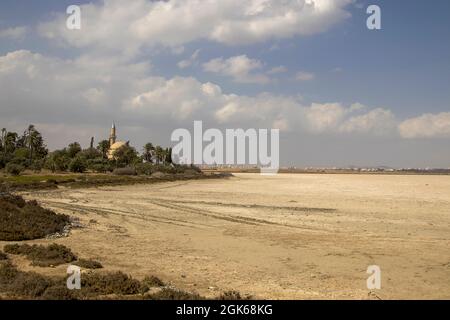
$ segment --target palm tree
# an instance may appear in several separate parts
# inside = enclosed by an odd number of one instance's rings
[[[164,149],[159,146],[158,145],[155,149],[155,153],[156,159],[157,164],[159,164],[163,161],[164,157]]]
[[[172,164],[172,148],[167,148],[165,151],[165,156],[164,160],[165,164]]]
[[[147,162],[152,163],[153,161],[153,156],[155,152],[155,148],[152,143],[147,143],[143,148],[144,151],[143,156],[144,160]]]
[[[34,151],[39,148],[42,143],[42,138],[39,132],[35,129],[34,125],[30,124],[28,128],[24,133],[24,141],[25,147],[28,147],[29,151],[30,163],[32,162],[33,156],[33,151]]]
[[[6,135],[7,131],[6,128],[2,128],[1,133],[1,144],[4,154],[6,154]]]

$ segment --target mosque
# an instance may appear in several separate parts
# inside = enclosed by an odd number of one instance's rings
[[[108,159],[112,160],[113,158],[114,160],[114,153],[119,149],[124,146],[128,146],[129,145],[129,141],[125,142],[126,141],[116,141],[117,137],[116,132],[116,127],[114,121],[111,128],[109,140],[110,148],[108,152]]]

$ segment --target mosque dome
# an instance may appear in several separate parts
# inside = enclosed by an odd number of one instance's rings
[[[109,153],[109,158],[112,159],[114,155],[115,152],[122,147],[128,145],[128,142],[122,141],[118,141],[116,142],[110,146]]]

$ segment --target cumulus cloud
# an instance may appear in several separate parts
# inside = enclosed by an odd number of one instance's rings
[[[162,1],[136,0],[129,2],[117,0],[104,0],[98,4],[90,3],[81,6],[83,29],[79,32],[74,32],[65,28],[66,15],[60,15],[54,20],[40,25],[39,29],[42,36],[79,48],[90,47],[101,51],[122,49],[128,55],[137,54],[142,47],[159,45],[175,47],[200,39],[204,39],[229,45],[245,44],[262,42],[272,39],[279,39],[316,34],[327,30],[350,16],[347,7],[353,0],[285,0],[281,2],[277,0],[208,0],[178,0]]]
[[[315,74],[313,73],[302,71],[301,71],[296,74],[295,79],[298,81],[309,81],[314,79],[315,78]]]
[[[287,72],[287,68],[284,66],[277,66],[279,67],[274,67],[267,72],[267,73],[271,75],[283,73]]]
[[[399,131],[402,137],[410,139],[415,138],[429,138],[450,137],[450,112],[445,112],[437,114],[426,114],[413,118],[408,119],[399,124]]]
[[[355,134],[375,135],[386,134],[396,134],[397,123],[392,111],[379,108],[373,109],[358,103],[347,106],[340,103],[319,103],[305,104],[301,98],[294,96],[263,93],[251,96],[225,93],[219,85],[209,82],[202,82],[192,77],[177,77],[167,78],[151,75],[151,66],[147,64],[125,64],[120,60],[109,60],[93,61],[84,56],[72,61],[49,57],[22,50],[0,56],[0,105],[2,105],[2,123],[7,124],[27,118],[48,128],[60,125],[74,128],[81,122],[85,128],[101,126],[113,119],[121,119],[138,127],[144,128],[156,123],[163,123],[169,127],[191,126],[192,121],[201,119],[214,126],[253,128],[277,128],[295,133],[344,135]],[[450,112],[437,115],[426,115],[404,121],[399,128],[401,135],[408,138],[423,136],[432,137],[440,135],[450,135]],[[89,133],[87,129],[83,137]]]
[[[364,134],[369,133],[377,135],[385,135],[393,132],[396,128],[396,122],[395,117],[392,111],[380,108],[372,110],[365,114],[361,115],[353,116],[347,120],[340,126],[339,131],[343,132],[356,133],[360,133]]]
[[[249,58],[245,55],[238,56],[234,56],[227,59],[219,58],[213,59],[208,62],[203,64],[204,71],[210,72],[232,77],[235,82],[242,83],[255,83],[264,84],[270,81],[269,77],[264,74],[259,72],[254,72],[263,69],[263,63],[258,60]]]
[[[23,26],[18,26],[20,27],[14,27],[3,29],[0,30],[0,39],[3,38],[15,40],[23,40],[28,30],[27,27]]]

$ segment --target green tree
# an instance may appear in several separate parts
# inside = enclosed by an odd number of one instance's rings
[[[2,128],[1,132],[0,141],[0,151],[2,152],[7,149],[5,147],[6,135],[7,131],[6,128]]]
[[[67,151],[67,155],[71,158],[75,158],[75,157],[78,153],[82,151],[82,149],[79,143],[78,142],[74,142],[70,144],[69,145]]]
[[[114,152],[114,158],[116,162],[117,167],[120,167],[118,168],[129,166],[138,162],[139,158],[135,148],[132,147],[127,145],[125,145],[120,148]]]
[[[155,153],[156,163],[159,164],[163,162],[164,156],[164,150],[161,146],[157,146],[155,149]]]
[[[102,156],[101,152],[96,149],[92,148],[88,148],[90,149],[86,149],[80,152],[79,155],[82,155],[86,160],[90,160],[98,158],[102,158]]]
[[[71,160],[67,154],[67,152],[64,148],[63,150],[57,150],[51,153],[48,157],[45,163],[45,167],[53,172],[60,171],[67,171],[68,168],[71,161]]]
[[[12,154],[15,150],[17,146],[18,138],[18,134],[14,132],[7,132],[5,137],[4,140],[4,153],[5,155],[9,153]]]
[[[167,148],[165,151],[165,161],[164,159],[165,164],[172,164],[172,148]]]
[[[49,153],[44,143],[44,140],[42,136],[39,131],[37,131],[34,125],[30,125],[19,140],[18,145],[28,148],[29,152],[29,162],[32,163],[33,158],[42,159]]]
[[[69,165],[69,169],[71,172],[78,173],[82,173],[86,171],[87,167],[87,162],[85,158],[81,155],[76,155],[71,161]]]
[[[108,158],[107,157],[108,152],[110,148],[110,142],[107,140],[103,140],[99,142],[97,148],[101,153],[104,159]]]
[[[147,143],[143,148],[143,158],[146,162],[153,163],[153,157],[155,150],[155,148],[152,143]]]

